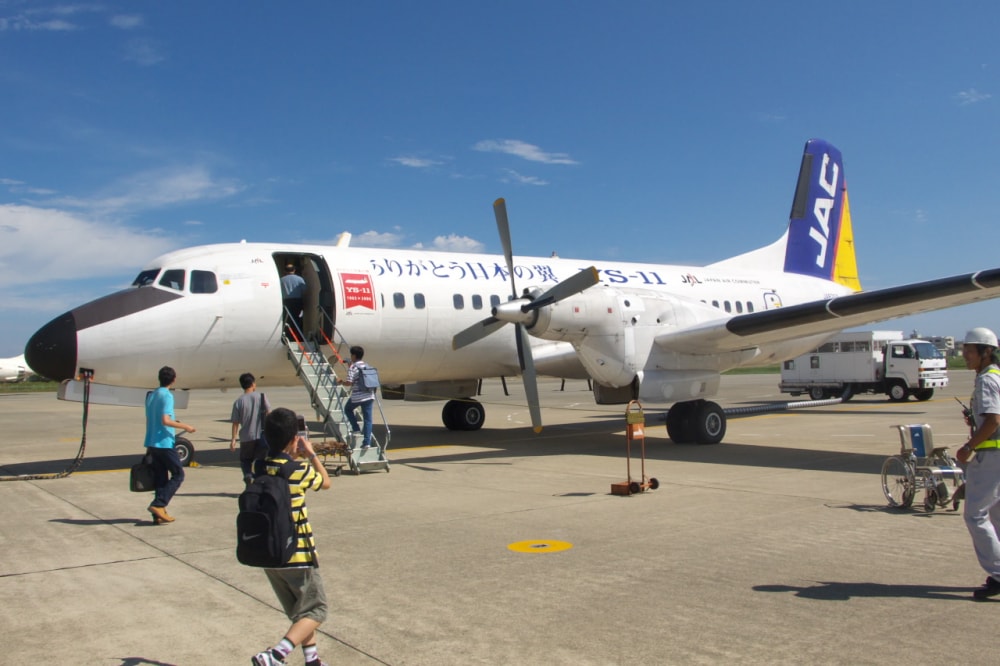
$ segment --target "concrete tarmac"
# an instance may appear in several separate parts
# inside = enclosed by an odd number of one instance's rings
[[[883,396],[858,396],[850,403],[730,419],[725,443],[713,446],[675,445],[666,436],[661,409],[647,408],[645,470],[661,487],[628,497],[611,495],[611,484],[626,480],[624,406],[595,406],[584,382],[542,382],[544,432],[532,433],[520,385],[513,379],[506,397],[498,381],[485,381],[486,428],[477,432],[448,432],[441,427],[440,403],[384,402],[391,426],[390,471],[335,477],[332,489],[307,496],[331,610],[318,638],[321,655],[330,665],[533,664],[815,664],[996,663],[1000,604],[971,602],[971,590],[984,580],[959,511],[924,512],[920,493],[912,510],[889,510],[879,483],[882,461],[900,449],[894,424],[931,423],[937,445],[961,445],[967,432],[953,395],[967,401],[973,374],[958,370],[930,402],[891,403]],[[261,570],[240,566],[234,557],[236,500],[242,486],[238,462],[228,450],[230,407],[239,392],[197,391],[179,418],[195,426],[196,462],[169,508],[177,522],[154,527],[146,510],[152,495],[128,493],[128,467],[142,456],[143,414],[135,408],[92,406],[82,469],[63,479],[0,482],[0,642],[2,663],[100,664],[109,666],[239,664],[280,639],[288,624]],[[52,473],[64,469],[81,442],[82,407],[47,394],[0,395],[0,474]],[[725,408],[787,401],[775,375],[724,376],[719,401]],[[264,389],[271,402],[311,416],[303,389]],[[638,443],[632,446],[631,472],[639,478],[641,461]],[[287,663],[304,663],[299,649]]]

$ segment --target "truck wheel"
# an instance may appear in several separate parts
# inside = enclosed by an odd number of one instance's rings
[[[919,401],[925,401],[929,400],[933,397],[934,393],[934,389],[920,389],[913,392],[914,397]]]
[[[826,390],[821,387],[815,386],[810,388],[809,395],[812,400],[822,400],[828,397]]]
[[[890,387],[888,393],[890,401],[899,402],[906,401],[909,396],[909,391],[903,383],[899,382],[895,382]]]

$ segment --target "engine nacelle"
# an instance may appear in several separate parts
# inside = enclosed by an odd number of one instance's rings
[[[527,330],[534,336],[549,340],[570,342],[574,347],[582,364],[597,383],[613,388],[629,386],[640,371],[645,368],[657,335],[673,326],[688,326],[711,317],[718,317],[717,310],[701,303],[684,301],[674,296],[651,291],[623,290],[605,285],[597,285],[580,293],[536,310],[532,322],[526,322]]]

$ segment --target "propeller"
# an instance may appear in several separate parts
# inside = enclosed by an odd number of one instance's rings
[[[594,266],[582,271],[568,279],[558,283],[546,291],[536,296],[526,293],[519,297],[515,283],[512,249],[507,212],[504,198],[499,198],[493,204],[495,216],[511,286],[511,300],[492,309],[492,315],[463,330],[453,337],[453,349],[460,349],[492,334],[508,323],[514,323],[517,354],[533,428],[537,434],[542,429],[536,374],[530,344],[530,337],[525,327],[533,324],[537,316],[535,311],[581,292],[599,281],[598,271]]]

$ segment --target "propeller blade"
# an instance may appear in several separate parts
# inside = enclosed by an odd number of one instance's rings
[[[458,350],[490,335],[504,326],[507,322],[503,321],[491,316],[476,323],[460,332],[454,336],[452,346],[453,350]]]
[[[498,198],[493,205],[498,230],[503,250],[511,286],[513,299],[518,297],[514,279],[512,251],[512,246],[507,213],[505,202],[504,198]]]
[[[530,345],[530,337],[523,326],[516,325],[517,339],[517,349],[526,398],[533,429],[535,433],[540,433],[542,428],[537,381],[537,377]]]
[[[599,271],[592,266],[587,269],[583,270],[571,277],[557,284],[531,302],[522,306],[522,312],[529,312],[562,300],[581,292],[599,282]]]

